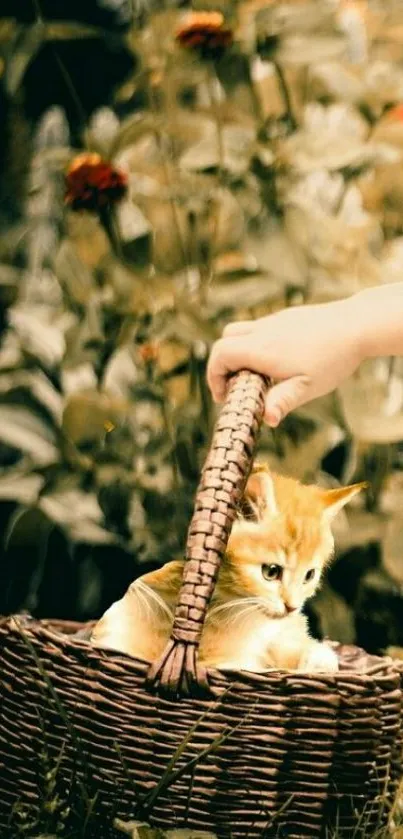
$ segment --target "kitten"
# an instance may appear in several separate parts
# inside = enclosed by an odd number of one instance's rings
[[[295,480],[271,473],[265,466],[256,466],[249,479],[242,508],[233,527],[204,626],[200,647],[200,658],[207,666],[225,669],[260,671],[273,668],[322,672],[335,672],[338,668],[336,653],[328,645],[311,639],[308,633],[306,619],[301,610],[306,600],[314,594],[319,585],[322,572],[332,555],[334,544],[331,528],[332,520],[338,512],[365,484],[358,484],[345,488],[326,490],[313,486],[303,486]],[[171,561],[160,569],[145,575],[134,582],[121,600],[111,606],[95,627],[91,640],[98,646],[108,647],[151,662],[161,655],[170,635],[175,605],[181,583],[184,561]]]

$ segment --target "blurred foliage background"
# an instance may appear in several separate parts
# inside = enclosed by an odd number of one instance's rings
[[[371,285],[403,280],[403,11],[401,0],[237,0],[188,4],[175,0],[89,0],[85,4],[63,0],[3,0],[0,12],[0,422],[0,613],[28,610],[33,615],[84,620],[99,616],[136,576],[183,552],[193,497],[215,413],[204,380],[209,347],[229,320],[260,317],[283,307],[339,298]],[[327,486],[368,479],[372,490],[337,521],[337,556],[320,594],[309,608],[313,631],[376,651],[403,647],[403,364],[380,358],[367,364],[338,392],[290,416],[275,433],[263,429],[260,451],[278,471]],[[66,174],[102,158],[128,184],[124,196],[113,204],[66,201]]]

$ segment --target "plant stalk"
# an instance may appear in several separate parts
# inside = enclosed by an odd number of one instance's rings
[[[286,113],[289,119],[291,127],[294,131],[298,128],[298,124],[295,116],[291,101],[291,98],[288,86],[281,66],[276,60],[273,63],[277,77],[278,82],[286,109]]]

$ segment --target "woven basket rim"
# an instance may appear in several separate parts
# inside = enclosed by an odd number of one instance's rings
[[[296,679],[306,685],[335,687],[346,683],[364,685],[373,682],[380,683],[403,673],[403,662],[388,656],[371,655],[357,645],[348,645],[335,642],[329,642],[335,650],[348,659],[360,659],[368,662],[366,667],[356,668],[345,665],[336,673],[311,673],[293,670],[274,669],[264,672],[226,670],[222,671],[209,667],[208,672],[214,682],[233,683],[234,677],[238,681],[265,685],[269,682],[278,683],[284,680]],[[74,633],[94,627],[96,620],[86,622],[56,619],[38,619],[19,614],[7,616],[0,616],[0,634],[11,632],[49,642],[63,648],[88,653],[90,668],[95,658],[105,666],[118,662],[130,670],[134,669],[145,673],[150,662],[110,648],[97,647],[85,638],[76,637]]]

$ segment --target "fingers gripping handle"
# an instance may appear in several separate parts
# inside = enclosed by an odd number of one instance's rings
[[[264,412],[264,397],[269,383],[261,376],[248,371],[242,371],[234,376],[229,386],[227,398],[216,424],[209,452],[203,470],[196,496],[194,511],[188,533],[186,555],[182,584],[175,612],[171,638],[161,658],[149,668],[147,683],[150,688],[159,688],[166,694],[178,696],[208,689],[206,674],[197,659],[197,652],[208,607],[214,588],[221,560],[225,552],[238,504],[242,497],[252,464],[256,444]]]

